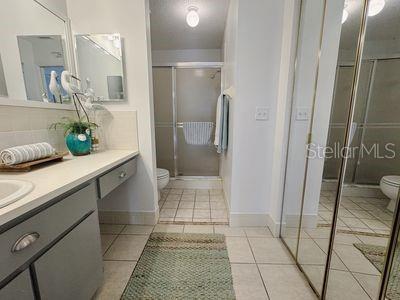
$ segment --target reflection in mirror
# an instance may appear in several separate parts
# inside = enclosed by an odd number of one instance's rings
[[[85,35],[76,35],[76,45],[77,61],[79,76],[82,81],[86,81],[86,89],[91,88],[94,92],[96,101],[124,101],[125,97],[124,85],[122,45],[120,34],[87,34]],[[85,91],[85,86],[81,88]]]
[[[3,67],[1,56],[0,57],[0,97],[7,97],[8,95],[6,83]]]
[[[34,0],[1,0],[0,18],[3,24],[10,24],[10,26],[0,26],[0,35],[1,39],[0,48],[0,52],[3,66],[8,97],[13,100],[28,100],[52,102],[57,102],[66,101],[66,94],[62,92],[62,99],[56,99],[49,89],[50,77],[51,70],[55,70],[60,77],[60,71],[68,68],[65,46],[65,32],[66,26],[64,21],[45,8]]]
[[[41,35],[37,36],[27,35],[17,37],[19,49],[21,64],[25,85],[27,99],[32,100],[48,102],[61,103],[65,102],[69,97],[67,93],[62,89],[60,80],[61,74],[65,69],[65,48],[63,44],[62,37],[58,35]],[[51,87],[51,74],[52,72],[58,86],[61,92],[54,91]]]
[[[400,158],[397,154],[400,146],[400,58],[399,54],[400,28],[400,0],[386,0],[383,7],[376,13],[372,13],[373,4],[368,12],[364,44],[359,78],[354,82],[357,90],[354,106],[354,114],[351,125],[353,138],[351,144],[345,172],[345,179],[339,206],[337,231],[333,247],[334,253],[342,263],[342,268],[338,268],[332,262],[330,269],[327,293],[328,299],[341,298],[351,294],[353,299],[378,299],[382,270],[386,255],[387,244],[393,220],[393,213],[400,184]],[[350,61],[354,62],[357,45],[341,50],[337,68],[345,68],[343,65]],[[349,12],[349,16],[343,27],[345,29],[353,24],[356,10],[361,10],[362,4],[348,0],[346,8]],[[397,299],[400,292],[398,278],[388,284],[387,299]],[[395,274],[399,272],[400,257],[394,260]],[[338,116],[347,114],[340,110],[341,105],[336,110]],[[346,123],[340,129],[344,131]]]

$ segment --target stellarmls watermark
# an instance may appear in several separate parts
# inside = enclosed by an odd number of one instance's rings
[[[395,153],[396,145],[393,143],[388,143],[384,144],[376,143],[369,145],[362,144],[358,146],[343,147],[340,143],[336,143],[332,146],[322,146],[314,143],[306,144],[307,151],[307,155],[309,159],[321,159],[354,158],[358,158],[371,157],[375,159],[392,159],[396,158],[396,151]]]

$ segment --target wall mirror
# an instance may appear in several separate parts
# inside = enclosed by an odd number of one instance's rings
[[[0,26],[0,33],[1,38],[0,49],[1,60],[0,65],[0,97],[11,100],[26,100],[38,102],[65,103],[69,101],[69,97],[66,92],[61,89],[60,96],[53,95],[49,88],[51,72],[55,71],[54,76],[59,85],[62,70],[68,70],[72,66],[68,51],[67,28],[67,21],[34,0],[3,0],[0,12],[0,18],[4,24],[14,24],[10,26]]]
[[[116,33],[114,34],[83,34],[75,35],[75,46],[77,62],[78,75],[81,80],[81,90],[93,92],[95,101],[103,102],[114,101],[126,101],[125,93],[122,40],[120,34]]]

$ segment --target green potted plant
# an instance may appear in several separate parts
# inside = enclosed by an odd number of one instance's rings
[[[50,128],[54,129],[63,128],[65,137],[66,144],[70,152],[75,156],[79,156],[86,155],[90,153],[92,143],[91,140],[91,131],[99,126],[98,125],[89,121],[85,121],[81,118],[77,120],[66,117],[62,118],[63,121],[52,124]]]

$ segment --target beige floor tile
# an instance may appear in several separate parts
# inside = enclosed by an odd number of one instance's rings
[[[204,219],[208,218],[209,219],[211,218],[210,211],[211,210],[195,209],[194,210],[193,218],[200,219]]]
[[[268,299],[268,296],[264,287],[263,282],[259,273],[257,266],[254,264],[232,264],[231,267],[232,271],[233,283],[236,296],[236,300],[249,300]]]
[[[195,189],[184,189],[183,191],[183,195],[195,195],[196,191]]]
[[[225,200],[223,196],[221,195],[210,195],[210,201],[213,202],[220,202],[225,203]]]
[[[227,218],[211,218],[212,222],[217,223],[229,223],[229,219]]]
[[[272,237],[272,234],[268,228],[264,227],[245,227],[244,230],[248,238],[249,237]]]
[[[178,206],[180,202],[178,201],[166,201],[163,206],[162,208],[165,209],[174,209],[178,208]]]
[[[154,226],[140,225],[127,225],[123,230],[121,233],[122,234],[129,234],[146,235],[150,235],[153,230]]]
[[[118,234],[124,229],[125,225],[121,225],[107,224],[100,224],[100,232],[103,234]]]
[[[193,209],[194,207],[194,203],[196,202],[192,201],[181,201],[179,204],[179,208],[189,209]]]
[[[196,202],[208,202],[210,201],[210,197],[207,195],[197,195],[196,193]]]
[[[183,194],[181,198],[181,201],[189,201],[194,202],[195,200],[195,194]]]
[[[356,218],[341,218],[341,219],[346,225],[350,227],[361,228],[368,228],[368,226],[363,222],[360,219]]]
[[[303,270],[307,277],[310,281],[315,290],[317,290],[320,295],[322,291],[322,290],[325,267],[325,266],[306,265],[302,265]]]
[[[226,241],[229,258],[231,263],[255,263],[253,255],[250,246],[246,237],[226,237]]]
[[[125,262],[117,261],[104,261],[104,278],[102,286],[100,287],[95,296],[94,299],[99,300],[119,300],[132,273],[135,267],[136,263],[124,261]]]
[[[170,188],[169,195],[181,195],[183,193],[183,189],[178,189],[172,188],[171,190]]]
[[[118,235],[106,234],[101,234],[101,242],[102,254],[104,254],[108,249],[116,238],[117,236]]]
[[[226,206],[224,202],[210,202],[211,208],[211,209],[215,210],[219,210],[221,209],[226,210]]]
[[[153,232],[159,232],[176,233],[183,233],[184,225],[166,224],[157,224],[154,228]]]
[[[209,190],[207,189],[196,189],[196,195],[205,195],[209,196]]]
[[[280,239],[276,238],[249,238],[249,242],[255,258],[257,263],[264,263],[287,264],[294,264],[294,262],[285,246],[283,244]]]
[[[177,209],[170,209],[164,208],[162,209],[161,209],[160,213],[160,217],[175,217],[175,215],[177,211]]]
[[[331,229],[329,228],[317,228],[313,229],[305,229],[305,232],[312,238],[329,238],[330,236]]]
[[[327,257],[327,256],[324,251],[321,250],[321,249],[314,240],[310,239],[302,239],[299,241],[298,250],[298,262],[303,265],[303,264],[308,265],[324,265],[326,261]]]
[[[235,227],[231,227],[228,225],[214,225],[214,229],[215,233],[222,234],[226,235],[224,236],[240,237],[244,237],[246,236],[245,232],[243,228]]]
[[[294,299],[299,300],[303,299],[306,300],[313,299],[317,299],[316,296],[312,290],[304,277],[297,267],[293,265],[259,265],[259,267],[262,277],[267,289],[270,300],[290,300]]]
[[[364,210],[354,210],[350,209],[350,211],[354,216],[358,218],[373,219],[374,217],[373,215],[368,212]]]
[[[182,222],[186,223],[194,221],[193,220],[193,218],[191,217],[181,217],[183,218],[176,217],[175,219],[174,217],[174,222],[178,222],[176,223]]]
[[[381,274],[377,270],[365,257],[358,249],[351,245],[335,245],[334,250],[349,270],[353,272],[357,272],[366,274],[377,275]]]
[[[388,238],[380,237],[367,236],[363,235],[358,235],[358,239],[361,240],[362,243],[373,245],[382,246],[387,246],[388,240]]]
[[[212,222],[213,221],[209,218],[193,218],[193,222],[203,224],[208,224]]]
[[[227,216],[227,211],[225,210],[211,210],[211,218],[226,218]]]
[[[351,274],[350,272],[334,270],[330,270],[328,286],[327,293],[327,300],[349,299],[366,300],[370,300],[369,296],[365,292]]]
[[[148,236],[138,235],[119,235],[104,256],[104,260],[128,260],[137,261],[141,254],[148,239]]]
[[[175,217],[178,218],[189,218],[193,217],[193,209],[185,209],[182,208],[178,209]]]
[[[210,197],[212,195],[223,195],[223,190],[221,189],[213,189],[209,190]]]
[[[214,231],[213,225],[185,225],[184,229],[184,233],[213,233]]]
[[[381,276],[363,274],[355,273],[353,273],[353,275],[359,283],[364,289],[371,298],[372,299],[377,299],[378,297],[379,290],[380,286],[380,280]]]
[[[166,199],[166,201],[179,201],[181,199],[181,195],[171,194],[169,194]]]
[[[378,220],[365,219],[361,219],[368,227],[374,230],[389,230],[389,227],[380,221]]]
[[[210,207],[210,203],[208,202],[200,202],[196,201],[195,205],[195,209],[208,209],[209,211]]]

